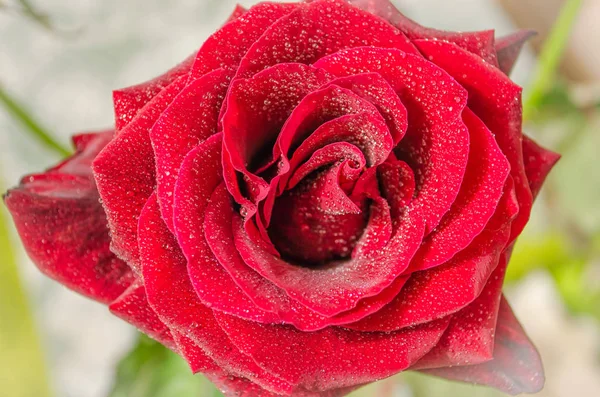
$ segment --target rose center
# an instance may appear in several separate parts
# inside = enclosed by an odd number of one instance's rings
[[[324,171],[316,171],[277,199],[274,206],[272,220],[268,230],[271,240],[282,256],[294,263],[305,266],[320,266],[330,261],[343,259],[350,256],[355,245],[362,234],[368,219],[368,206],[366,202],[355,202],[348,197],[348,185],[339,180],[339,167],[333,167]]]

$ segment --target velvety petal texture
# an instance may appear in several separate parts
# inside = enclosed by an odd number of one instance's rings
[[[423,27],[400,13],[389,0],[309,0],[292,3],[264,2],[249,8],[237,7],[219,30],[206,40],[195,55],[154,80],[114,92],[115,130],[74,136],[75,154],[45,172],[27,176],[4,197],[27,252],[41,271],[79,293],[110,306],[110,311],[184,357],[193,371],[203,373],[228,396],[336,397],[404,370],[416,370],[450,379],[491,386],[508,393],[537,392],[544,384],[540,358],[501,294],[513,244],[527,222],[533,202],[558,156],[522,134],[521,89],[507,77],[531,31],[522,31],[496,40],[493,31],[454,33]]]

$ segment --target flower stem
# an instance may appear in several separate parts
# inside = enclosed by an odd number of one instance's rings
[[[2,85],[0,85],[0,105],[2,105],[8,114],[12,116],[16,120],[24,127],[24,130],[48,148],[63,157],[69,156],[72,152],[59,143],[35,120],[28,113],[22,106],[3,89]]]
[[[557,69],[561,60],[569,39],[571,31],[581,5],[583,0],[567,0],[560,12],[555,24],[542,48],[540,53],[538,66],[535,75],[535,79],[524,102],[524,119],[528,120],[536,110],[540,102],[548,91],[553,85]]]

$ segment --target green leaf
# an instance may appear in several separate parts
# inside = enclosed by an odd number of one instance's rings
[[[58,154],[62,157],[65,157],[71,154],[71,151],[60,144],[27,112],[25,108],[21,105],[5,91],[0,84],[0,105],[4,107],[5,111],[24,127],[24,131],[28,133],[41,143]]]
[[[183,359],[179,356],[158,343],[145,336],[141,335],[137,344],[118,365],[114,388],[108,397],[174,397],[223,396],[204,376],[193,374]]]
[[[582,0],[567,0],[561,11],[557,20],[541,51],[537,70],[535,74],[535,79],[524,102],[524,112],[523,116],[525,120],[529,120],[537,111],[544,96],[553,86],[557,69],[561,60],[569,38],[574,23],[582,2]]]
[[[16,255],[12,248],[8,224],[8,216],[3,206],[0,206],[0,370],[0,394],[13,397],[48,397],[52,395],[49,385],[45,359],[27,296],[22,284],[18,271]],[[4,192],[4,188],[0,186],[0,192]]]

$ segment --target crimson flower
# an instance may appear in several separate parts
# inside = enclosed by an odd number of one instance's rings
[[[361,386],[406,370],[416,370],[446,378],[488,385],[509,393],[536,392],[545,381],[539,357],[501,293],[503,279],[513,244],[528,220],[533,200],[558,157],[522,134],[521,89],[507,77],[529,32],[521,32],[496,40],[493,31],[453,33],[424,28],[402,15],[386,0],[317,0],[297,3],[261,3],[247,10],[239,6],[225,25],[208,39],[196,54],[165,74],[148,82],[114,92],[116,120],[114,131],[74,136],[77,154],[44,173],[27,176],[4,197],[29,255],[44,273],[82,294],[108,305],[111,311],[183,356],[195,372],[203,372],[228,395],[259,396],[342,396]]]

